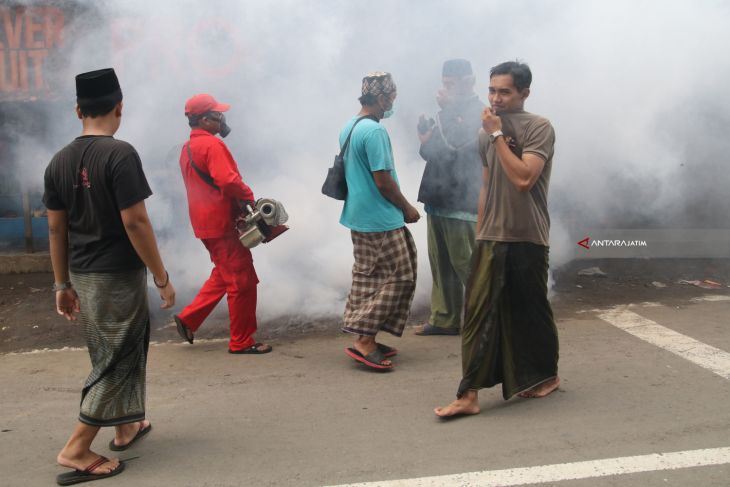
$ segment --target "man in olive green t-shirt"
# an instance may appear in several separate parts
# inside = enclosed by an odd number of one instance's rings
[[[547,196],[555,142],[554,130],[547,119],[524,111],[524,103],[529,95],[532,76],[528,65],[517,62],[505,62],[490,70],[489,101],[491,105],[483,111],[479,143],[479,150],[483,165],[483,182],[479,200],[476,245],[466,292],[466,303],[462,339],[462,359],[463,375],[454,403],[433,410],[440,417],[479,413],[478,389],[501,384],[504,400],[516,395],[532,398],[544,397],[558,388],[560,381],[557,374],[558,338],[550,304],[547,298],[547,282],[550,220],[547,205]]]

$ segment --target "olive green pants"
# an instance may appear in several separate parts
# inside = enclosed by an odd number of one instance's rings
[[[429,322],[434,327],[460,329],[464,298],[464,291],[469,275],[471,258],[475,243],[475,223],[456,219],[429,215],[427,219],[428,253],[432,277],[431,310]]]

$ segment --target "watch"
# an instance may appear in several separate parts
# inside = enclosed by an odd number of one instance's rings
[[[72,283],[69,281],[67,281],[63,283],[54,283],[53,287],[52,288],[53,291],[59,291],[67,289],[72,288]]]
[[[501,136],[504,136],[503,132],[501,130],[497,130],[489,135],[489,138],[491,143],[495,143],[497,138]]]

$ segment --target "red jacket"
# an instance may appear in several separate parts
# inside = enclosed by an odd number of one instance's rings
[[[214,188],[204,181],[190,164],[187,148],[183,147],[180,157],[180,166],[187,193],[190,219],[196,237],[202,239],[236,235],[234,227],[234,219],[240,213],[238,201],[245,200],[254,201],[253,191],[243,182],[236,163],[228,149],[221,139],[201,129],[192,129],[189,142],[193,160],[198,168],[211,176],[219,189]]]

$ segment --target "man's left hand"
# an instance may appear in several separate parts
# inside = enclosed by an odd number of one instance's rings
[[[502,124],[501,119],[496,113],[492,107],[485,107],[485,108],[482,114],[482,126],[487,134],[491,134],[497,131],[502,129]]]

